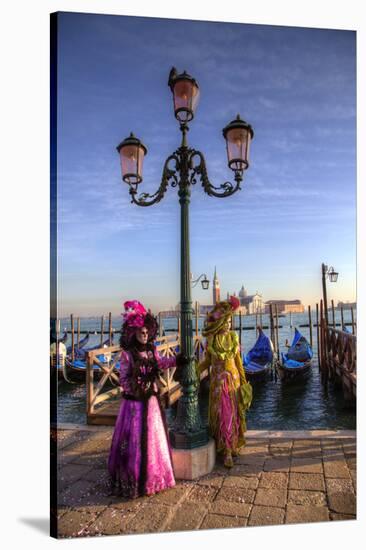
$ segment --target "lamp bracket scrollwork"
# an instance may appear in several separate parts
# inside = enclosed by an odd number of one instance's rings
[[[199,151],[195,150],[191,150],[190,154],[189,163],[192,172],[190,178],[190,183],[194,185],[197,181],[197,177],[201,180],[202,186],[205,192],[210,196],[214,196],[220,198],[231,196],[237,191],[241,189],[240,184],[243,178],[241,171],[235,171],[235,178],[236,184],[232,184],[231,182],[225,182],[218,187],[215,187],[209,180],[206,164],[203,154]],[[198,157],[199,161],[197,164],[194,164],[194,157]]]
[[[129,192],[131,196],[131,203],[145,207],[150,206],[161,201],[167,190],[170,181],[172,180],[172,187],[178,186],[179,182],[178,175],[180,162],[179,158],[176,154],[172,154],[166,159],[163,170],[161,182],[158,190],[154,194],[142,193],[137,197],[137,185],[131,186]],[[170,168],[169,165],[173,161],[175,165],[174,169]]]

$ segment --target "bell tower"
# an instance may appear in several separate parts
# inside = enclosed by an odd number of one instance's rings
[[[216,265],[215,268],[213,283],[213,305],[220,301],[220,285],[219,281],[217,277],[216,269]]]

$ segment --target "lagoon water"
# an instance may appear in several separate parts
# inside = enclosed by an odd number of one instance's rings
[[[316,328],[313,326],[313,348],[314,354],[312,371],[307,379],[293,383],[285,383],[271,378],[253,385],[253,403],[247,415],[247,429],[293,430],[326,428],[331,429],[356,429],[356,415],[355,406],[346,403],[341,389],[330,383],[327,390],[322,387],[318,366]],[[82,424],[86,422],[85,407],[86,397],[85,384],[69,384],[65,382],[59,382],[58,401],[58,422],[70,422]],[[309,327],[300,327],[308,322],[308,313],[288,315],[279,318],[279,335],[280,351],[285,351],[285,341],[292,341],[295,325],[308,340],[309,338]],[[242,330],[242,352],[246,353],[255,343],[257,332],[253,329]],[[100,318],[81,319],[81,330],[100,331]],[[177,330],[177,319],[164,319],[163,326],[166,331]],[[257,318],[253,315],[242,317],[242,327],[254,327]],[[207,417],[207,396],[203,395],[201,401],[201,414]],[[91,346],[100,342],[100,335],[92,334],[87,346]],[[112,325],[115,330],[120,330],[121,318],[112,318]],[[61,319],[61,330],[70,329],[70,319]],[[351,323],[350,311],[344,310],[344,322]],[[269,326],[269,315],[262,315],[262,326]],[[168,423],[173,417],[175,412],[167,410]],[[341,322],[340,312],[336,310],[336,324]],[[315,325],[315,312],[312,312],[312,320]],[[119,335],[115,334],[115,342],[117,343]],[[269,335],[269,329],[264,329],[265,334]],[[199,328],[205,319],[200,319]],[[236,329],[240,323],[236,318]],[[71,343],[70,334],[67,344]],[[104,327],[108,330],[106,322]]]

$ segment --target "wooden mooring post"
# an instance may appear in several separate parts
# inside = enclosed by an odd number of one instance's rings
[[[275,327],[276,329],[276,335],[277,349],[277,353],[278,361],[280,361],[280,352],[279,341],[279,337],[278,314],[278,309],[277,304],[275,304],[275,309],[276,323]]]
[[[353,309],[351,306],[351,316],[352,328],[352,332],[353,336],[355,334],[355,330],[354,315]]]
[[[112,325],[112,315],[110,311],[109,314],[108,319],[108,323],[109,341],[109,345],[112,345],[112,334],[113,330]]]
[[[71,355],[72,357],[72,361],[74,361],[74,343],[75,345],[74,336],[74,317],[72,313],[70,317],[71,325],[71,341],[72,351]]]
[[[101,348],[103,344],[104,332],[104,315],[102,315],[101,318],[101,335],[100,342]]]
[[[343,332],[344,328],[344,320],[343,305],[341,305],[341,329]]]
[[[320,340],[319,317],[319,306],[317,302],[316,305],[316,325],[317,341],[317,345],[318,365],[320,371],[320,357],[321,353]]]
[[[309,326],[310,344],[311,347],[313,347],[313,343],[312,328],[312,322],[311,311],[311,307],[309,304],[308,308]]]
[[[77,320],[77,348],[79,348],[80,342],[80,317],[78,317]]]
[[[336,325],[335,320],[335,314],[334,301],[332,298],[331,302],[332,312],[332,319],[333,327],[334,329]]]

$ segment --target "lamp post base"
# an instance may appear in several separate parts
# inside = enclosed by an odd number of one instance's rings
[[[207,427],[203,427],[195,432],[182,433],[171,430],[169,433],[170,442],[173,448],[178,449],[192,449],[200,447],[208,443],[208,431]]]
[[[213,470],[216,458],[216,449],[214,439],[209,439],[208,444],[192,449],[182,449],[172,448],[172,454],[174,474],[176,479],[185,480],[192,480],[208,474]]]

